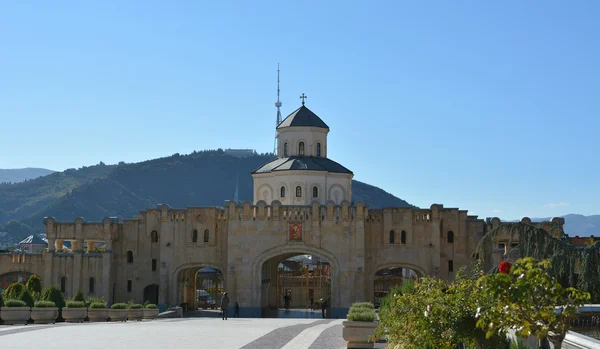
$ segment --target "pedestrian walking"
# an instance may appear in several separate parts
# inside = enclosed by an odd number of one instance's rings
[[[239,308],[240,308],[238,303],[236,300],[234,308],[234,317],[238,317],[239,319]]]
[[[321,304],[322,316],[324,318],[326,318],[326,314],[327,300],[322,298],[321,300]]]
[[[227,292],[224,292],[223,296],[221,300],[222,319],[225,320],[227,320],[227,312],[229,304],[229,297],[227,296]]]

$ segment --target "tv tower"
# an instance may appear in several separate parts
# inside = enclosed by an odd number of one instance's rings
[[[280,81],[279,77],[280,73],[279,66],[279,62],[278,64],[278,68],[277,73],[278,71],[277,90],[277,101],[275,104],[277,110],[276,129],[282,121],[281,113],[280,108],[282,104],[280,100],[280,86],[279,88]],[[274,154],[278,154],[278,136],[277,129],[275,134],[274,149]]]

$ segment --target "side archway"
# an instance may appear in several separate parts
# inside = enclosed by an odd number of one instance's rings
[[[169,283],[169,290],[170,292],[168,296],[169,304],[173,305],[176,304],[178,305],[184,302],[184,287],[190,287],[191,283],[196,283],[192,280],[190,275],[195,275],[201,269],[206,268],[210,268],[222,271],[224,270],[222,266],[212,263],[196,262],[198,263],[188,263],[180,265],[176,268],[170,276]],[[225,284],[228,282],[225,278]]]

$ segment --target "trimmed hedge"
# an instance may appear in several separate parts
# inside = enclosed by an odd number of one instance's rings
[[[145,308],[150,309],[156,309],[158,308],[156,304],[147,304],[145,307]]]
[[[360,311],[356,311],[348,314],[348,318],[347,316],[348,321],[374,322],[375,317],[375,313],[374,311],[370,311],[365,309],[365,310]]]
[[[84,300],[83,294],[81,288],[79,288],[75,294],[72,300],[72,301],[83,302]]]
[[[41,294],[42,290],[42,282],[38,275],[32,275],[27,282],[26,287],[32,295],[38,294]]]
[[[59,310],[63,308],[65,306],[65,302],[64,297],[62,293],[59,288],[53,285],[50,285],[45,291],[43,296],[43,300],[51,301],[55,303]]]
[[[350,321],[373,322],[375,319],[375,314],[374,305],[369,302],[358,302],[353,304],[350,308],[347,319]]]
[[[141,309],[144,307],[140,304],[130,304],[129,307],[129,309]]]
[[[106,309],[107,307],[107,303],[103,302],[94,302],[90,304],[90,308],[93,309]]]
[[[19,296],[18,299],[26,303],[27,306],[32,307],[34,306],[35,302],[31,294],[27,288],[24,288],[22,292]]]
[[[27,304],[24,302],[20,300],[12,299],[7,299],[5,303],[4,307],[27,307]]]
[[[116,303],[112,305],[111,304],[111,309],[127,309],[128,307],[129,306],[125,303]]]
[[[54,302],[50,301],[36,301],[34,305],[35,308],[52,308],[56,307],[56,304]]]
[[[22,293],[26,288],[24,284],[22,283],[18,283],[18,282],[12,284],[8,286],[4,292],[6,299],[19,299],[19,298]]]
[[[67,301],[66,303],[66,307],[69,308],[86,308],[86,305],[84,301]]]

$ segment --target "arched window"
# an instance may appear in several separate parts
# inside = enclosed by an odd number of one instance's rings
[[[61,289],[61,292],[65,293],[66,291],[66,278],[64,275],[62,278],[61,276],[61,281],[60,285]]]
[[[280,189],[280,196],[281,198],[285,198],[285,188],[283,185]]]
[[[304,142],[300,142],[299,145],[299,152],[298,150],[299,156],[304,156],[305,152],[305,147]]]
[[[206,243],[210,242],[209,241],[209,230],[205,230],[204,233],[203,241]]]
[[[401,231],[401,244],[406,244],[406,233],[405,231]]]
[[[130,249],[128,252],[127,250],[127,263],[133,263],[133,253]]]
[[[395,233],[393,230],[389,232],[389,242],[390,244],[394,244],[395,242]]]
[[[158,233],[156,231],[152,231],[151,234],[151,242],[154,243],[158,242]]]
[[[317,147],[316,156],[319,157],[321,156],[321,143],[317,143]]]
[[[453,231],[449,231],[447,235],[447,242],[449,243],[453,243],[454,241],[454,235]]]
[[[95,279],[94,277],[90,277],[89,280],[89,293],[94,293],[95,283]]]
[[[314,186],[313,189],[313,198],[318,198],[318,187]]]
[[[283,152],[284,157],[287,157],[288,155],[288,144],[286,143],[284,143],[284,147]]]
[[[302,190],[301,186],[297,186],[296,189],[296,197],[302,197]]]
[[[192,241],[195,242],[193,243],[198,242],[198,232],[197,230],[193,230],[192,237]]]

